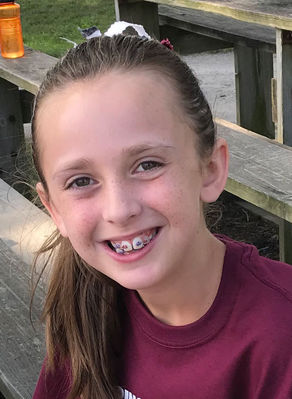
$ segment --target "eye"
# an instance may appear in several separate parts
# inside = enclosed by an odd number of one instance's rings
[[[162,163],[155,161],[151,160],[147,160],[140,163],[136,170],[136,172],[144,172],[151,171],[151,170],[160,168],[162,165]]]
[[[88,186],[92,184],[93,182],[93,181],[90,177],[82,176],[80,177],[79,177],[70,182],[67,186],[66,189],[70,189],[71,188],[76,189]]]

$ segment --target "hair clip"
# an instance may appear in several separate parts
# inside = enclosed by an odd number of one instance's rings
[[[175,49],[174,48],[172,44],[171,43],[168,38],[162,40],[161,41],[160,43],[171,50]]]
[[[143,38],[144,37],[151,39],[151,38],[145,30],[143,26],[138,24],[135,24],[123,21],[117,21],[110,25],[110,27],[102,34],[105,36],[111,37],[118,34],[135,35]],[[78,28],[83,37],[87,40],[92,39],[90,38],[102,36],[101,31],[95,26],[88,28],[84,29]]]

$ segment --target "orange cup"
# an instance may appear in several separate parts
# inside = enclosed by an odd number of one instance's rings
[[[24,56],[24,48],[23,43],[21,23],[20,16],[20,5],[11,1],[7,0],[3,1],[0,0],[0,48],[2,57],[7,58],[16,58]]]

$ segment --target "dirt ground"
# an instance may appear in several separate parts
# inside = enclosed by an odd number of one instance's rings
[[[218,117],[236,123],[236,106],[235,83],[234,55],[233,50],[226,50],[222,51],[208,52],[193,54],[182,57],[191,68],[197,77],[201,87],[209,103],[214,117]]]
[[[236,240],[241,241],[255,245],[258,249],[260,254],[263,256],[278,260],[279,258],[279,248],[278,225],[246,209],[239,204],[240,200],[227,192],[224,192],[220,197],[218,201],[210,206],[207,211],[207,220],[210,230],[215,233],[224,234]]]

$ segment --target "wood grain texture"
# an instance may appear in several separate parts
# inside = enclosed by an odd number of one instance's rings
[[[146,0],[155,3],[181,7],[185,7],[219,14],[234,18],[235,19],[247,22],[256,23],[262,25],[284,29],[288,30],[292,30],[292,5],[291,1],[285,0],[217,0],[213,1],[203,0]]]
[[[238,21],[225,16],[192,9],[177,7],[172,7],[164,5],[159,5],[158,9],[160,25],[165,24],[196,33],[237,44],[250,46],[263,47],[268,51],[275,52],[275,46],[276,40],[275,33],[275,29],[255,24],[250,24],[242,21]]]
[[[29,287],[29,266],[26,264],[0,239],[0,337],[0,390],[4,395],[6,399],[31,399],[44,357],[44,338],[42,329],[37,322],[35,323],[36,331],[32,328],[29,318],[29,304],[30,300]],[[36,306],[34,315],[39,314],[42,307],[44,292],[40,286],[36,294],[35,302]]]
[[[278,144],[271,140],[251,132],[246,131],[242,128],[238,130],[237,125],[228,122],[217,120],[218,135],[226,139],[230,149],[230,165],[228,181],[226,186],[226,190],[251,203],[265,210],[292,223],[292,148]]]
[[[283,143],[287,145],[292,146],[292,32],[282,31],[282,61],[281,65],[282,71],[282,79],[283,85],[282,89],[283,101]]]
[[[25,53],[24,57],[19,58],[15,59],[7,59],[0,57],[0,77],[24,89],[33,94],[36,94],[39,86],[43,79],[47,71],[57,62],[57,58],[48,55],[25,47]]]

